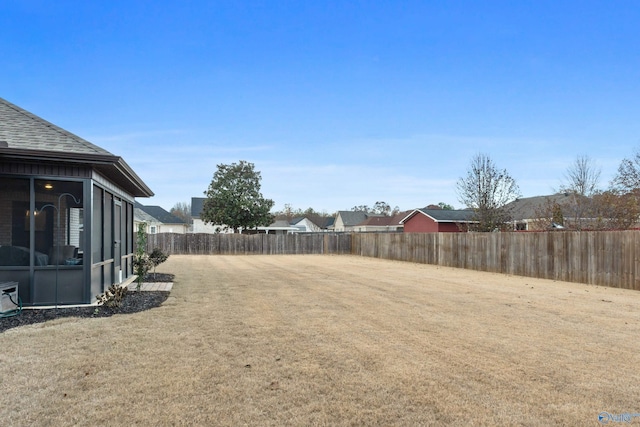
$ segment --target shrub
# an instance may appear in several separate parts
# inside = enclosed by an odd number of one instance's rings
[[[119,307],[127,293],[128,290],[126,286],[121,286],[114,284],[112,284],[105,293],[97,296],[98,304],[114,308]]]
[[[156,266],[164,262],[168,259],[169,255],[166,254],[162,252],[160,248],[155,248],[148,257],[149,262],[153,268],[153,272],[154,278],[155,281]]]
[[[136,250],[133,261],[134,272],[137,276],[137,283],[136,290],[140,291],[141,286],[145,276],[150,269],[151,265],[146,250],[147,237],[146,234],[146,223],[141,223],[138,225],[136,245]]]

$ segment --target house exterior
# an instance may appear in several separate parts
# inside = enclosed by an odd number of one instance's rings
[[[317,216],[319,217],[314,217],[310,220],[320,228],[320,231],[325,232],[332,230],[333,230],[336,218],[332,216]]]
[[[293,218],[290,222],[291,225],[295,227],[300,233],[311,232],[321,232],[323,231],[321,227],[306,217],[296,217],[298,218]]]
[[[185,221],[167,211],[163,208],[159,206],[145,206],[137,202],[134,206],[134,229],[138,230],[138,224],[144,222],[148,224],[146,230],[148,234],[165,233],[174,233],[183,234],[187,233],[189,226]]]
[[[368,217],[367,213],[362,211],[339,211],[334,222],[333,231],[338,232],[349,232],[354,231],[357,225],[363,223]]]
[[[465,229],[468,224],[473,223],[473,210],[455,210],[433,209],[422,208],[413,210],[400,221],[404,226],[404,232],[457,232],[466,231]]]
[[[306,216],[302,217],[296,217],[291,220],[290,224],[298,228],[299,232],[304,233],[320,232],[324,232],[328,231],[328,228],[332,226],[335,219],[333,217],[315,216],[311,218]]]
[[[295,234],[301,231],[299,228],[291,224],[286,220],[277,220],[268,226],[260,226],[255,229],[247,230],[249,233],[262,234],[274,234],[278,235],[285,234]]]
[[[134,207],[134,231],[137,231],[142,223],[146,224],[146,228],[145,231],[150,234],[155,234],[157,229],[159,229],[161,225],[160,221],[138,208]],[[149,232],[153,229],[153,233]]]
[[[252,233],[279,234],[289,234],[310,233],[327,232],[327,226],[333,223],[333,217],[314,216],[314,221],[307,217],[298,217],[288,220],[286,216],[278,216],[273,223],[265,227],[261,226],[254,230],[247,230],[247,232]],[[321,225],[317,225],[319,221]]]
[[[133,252],[134,239],[133,216],[135,197],[150,197],[154,194],[123,159],[5,100],[0,98],[0,282],[17,282],[18,295],[25,306],[40,306],[91,303],[112,284],[125,284],[133,279]]]
[[[192,232],[195,233],[233,233],[232,229],[228,228],[224,225],[205,224],[205,222],[201,219],[201,215],[203,208],[204,202],[207,198],[193,197],[191,199]]]
[[[376,215],[368,216],[367,219],[353,227],[353,231],[358,232],[403,232],[404,224],[400,222],[412,211],[407,211],[391,216],[382,216]]]
[[[576,214],[575,207],[577,198],[581,198],[581,203],[587,204],[589,199],[583,196],[565,193],[552,194],[552,195],[528,197],[529,198],[520,198],[504,206],[510,211],[513,224],[513,230],[520,231],[534,231],[565,228],[561,223],[570,223],[567,225],[575,225],[575,222],[579,221],[585,224],[592,224],[595,220],[591,218],[576,218]],[[560,218],[553,219],[554,214]]]

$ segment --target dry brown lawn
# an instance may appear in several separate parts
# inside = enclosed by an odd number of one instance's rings
[[[93,319],[59,319],[44,324],[15,328],[0,334],[0,424],[20,426],[89,425],[227,425],[231,426],[382,425],[598,425],[597,415],[604,410],[614,414],[640,412],[640,292],[347,256],[171,256],[160,270],[177,274],[172,294],[162,307],[136,314]],[[640,424],[640,416],[630,421]]]

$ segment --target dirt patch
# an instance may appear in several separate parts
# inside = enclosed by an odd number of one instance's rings
[[[349,256],[172,256],[163,267],[177,276],[168,302],[153,310],[104,318],[65,318],[13,329],[0,334],[0,382],[12,405],[0,405],[0,417],[9,425],[338,425],[597,425],[599,414],[639,413],[640,378],[637,367],[640,362],[640,292]]]

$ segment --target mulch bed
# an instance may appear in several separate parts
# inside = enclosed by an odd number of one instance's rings
[[[94,306],[90,306],[67,308],[61,306],[56,309],[25,309],[19,314],[15,316],[0,318],[0,334],[8,329],[20,326],[41,323],[50,320],[63,317],[80,317],[84,318],[95,317],[109,317],[115,314],[125,314],[136,313],[160,306],[168,297],[170,293],[168,292],[155,291],[151,292],[147,291],[142,292],[128,291],[119,307]],[[171,282],[174,278],[173,274],[156,273],[155,278],[153,274],[145,276],[144,282]]]

